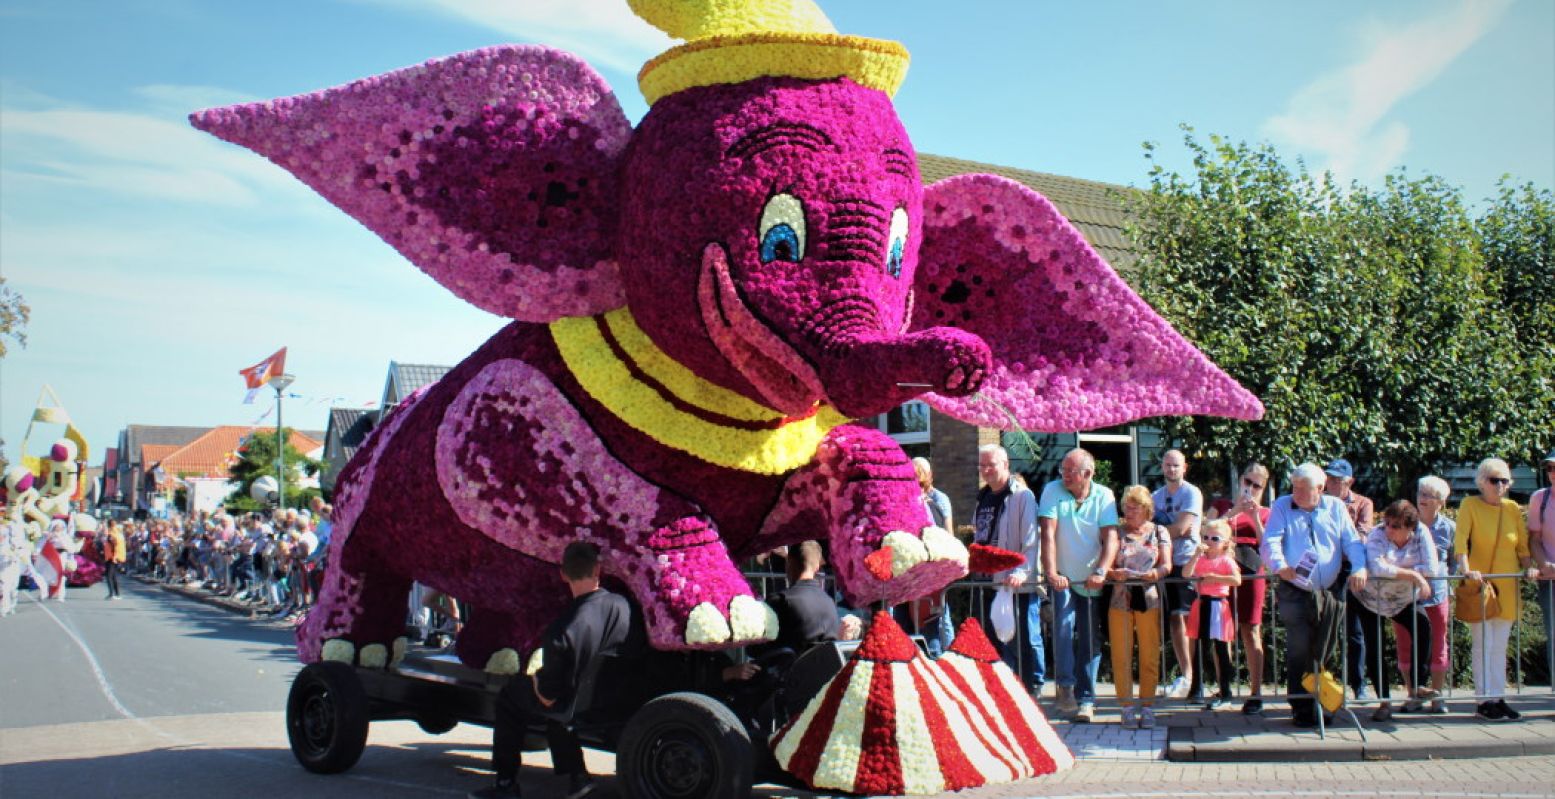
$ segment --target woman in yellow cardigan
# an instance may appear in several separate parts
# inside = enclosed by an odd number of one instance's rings
[[[1507,496],[1511,483],[1509,466],[1501,459],[1491,458],[1481,462],[1475,474],[1480,496],[1465,498],[1459,510],[1455,546],[1460,572],[1473,584],[1483,583],[1483,574],[1506,574],[1522,572],[1531,580],[1537,577],[1530,551],[1526,525],[1521,508]],[[1478,703],[1476,714],[1485,720],[1517,720],[1521,715],[1505,703],[1507,651],[1511,628],[1519,613],[1519,586],[1516,579],[1492,579],[1499,603],[1499,612],[1482,622],[1469,623],[1472,639],[1472,669]]]

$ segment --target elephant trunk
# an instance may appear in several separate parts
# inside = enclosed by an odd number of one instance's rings
[[[830,403],[847,417],[858,418],[879,414],[926,393],[957,397],[969,395],[978,389],[993,363],[990,348],[978,336],[955,328],[937,327],[896,336],[863,332],[841,336],[829,343],[819,361],[818,372]]]

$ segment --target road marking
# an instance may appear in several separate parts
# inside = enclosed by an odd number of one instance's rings
[[[35,598],[28,594],[28,598],[39,606],[71,639],[81,651],[91,668],[102,692],[118,713],[128,719],[139,721],[145,726],[149,726],[122,704],[116,695],[100,663],[82,638],[68,625],[49,609],[46,603]]]
[[[119,714],[168,741],[183,746],[222,754],[231,757],[248,761],[276,765],[282,758],[272,758],[215,748],[209,748],[206,744],[167,732],[153,723],[134,714],[119,700],[100,663],[86,643],[74,629],[50,610],[45,601],[38,600],[29,593],[27,598],[38,605],[70,638],[81,651],[91,668],[103,694]],[[346,774],[342,776],[354,781],[443,794],[460,795],[467,792],[443,787],[358,775]]]

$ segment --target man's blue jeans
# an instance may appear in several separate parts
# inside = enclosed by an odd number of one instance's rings
[[[1086,597],[1070,589],[1053,591],[1056,680],[1061,687],[1073,687],[1077,703],[1091,703],[1095,702],[1095,685],[1101,658],[1099,620],[1104,612],[1102,608],[1103,596]]]
[[[1035,593],[1019,593],[1014,596],[1017,624],[1015,638],[1008,642],[1003,642],[998,639],[989,620],[989,609],[996,591],[987,589],[983,594],[982,618],[985,630],[1003,660],[1020,679],[1023,686],[1029,690],[1039,690],[1045,681],[1045,648],[1040,613],[1042,597]]]

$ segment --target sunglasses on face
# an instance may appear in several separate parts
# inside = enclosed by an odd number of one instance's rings
[[[1219,543],[1223,541],[1223,537],[1219,536],[1206,536],[1204,539],[1205,542],[1212,543]]]
[[[1506,486],[1510,485],[1512,481],[1510,478],[1496,477],[1486,478],[1488,482],[1500,486]]]
[[[1265,486],[1262,484],[1245,478],[1241,481],[1243,486],[1256,490],[1262,490]]]
[[[1391,523],[1387,525],[1388,529],[1402,531],[1410,531],[1411,529],[1408,525],[1402,524],[1393,524]]]

